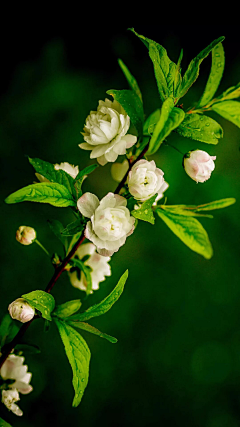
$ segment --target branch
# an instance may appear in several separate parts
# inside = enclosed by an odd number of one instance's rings
[[[59,267],[57,267],[44,292],[50,293],[59,278],[65,269],[66,266],[74,255],[79,246],[81,245],[85,238],[83,231],[79,239],[66,257],[62,262]],[[13,351],[16,345],[21,339],[34,319],[39,318],[37,314],[30,321],[23,324],[18,332],[11,342],[5,345],[2,350],[2,354],[0,358],[0,369],[3,364],[7,358],[9,354]],[[122,180],[117,187],[114,194],[118,194],[124,185],[127,178],[129,172],[137,161],[141,159],[146,153],[150,144],[148,143],[138,157],[131,163],[129,168]]]

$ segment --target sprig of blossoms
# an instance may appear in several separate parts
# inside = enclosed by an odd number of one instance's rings
[[[27,372],[29,366],[23,365],[24,357],[18,356],[11,353],[3,364],[0,370],[0,376],[3,381],[2,401],[8,409],[18,416],[22,416],[23,412],[15,402],[20,401],[19,393],[26,394],[30,393],[34,388],[29,384],[31,380],[32,374],[29,372]],[[13,382],[9,382],[10,379]]]
[[[133,232],[134,228],[135,218],[130,215],[130,211],[127,207],[127,200],[122,196],[109,192],[100,202],[97,196],[91,193],[87,192],[78,200],[77,206],[82,215],[91,219],[87,223],[85,231],[85,236],[96,245],[98,254],[105,256],[112,256],[113,253],[118,251],[119,248],[124,245],[127,237]]]
[[[80,148],[91,151],[90,158],[92,159],[97,158],[97,160],[100,165],[104,165],[108,162],[115,162],[118,156],[126,154],[126,150],[134,145],[137,141],[137,137],[127,133],[130,125],[130,118],[126,113],[122,106],[115,100],[111,101],[106,98],[104,102],[100,100],[96,111],[91,111],[85,122],[83,135],[85,143],[78,144]]]

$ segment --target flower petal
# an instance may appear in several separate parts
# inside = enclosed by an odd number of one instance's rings
[[[99,205],[99,200],[97,196],[89,192],[86,192],[78,199],[77,206],[82,215],[89,218],[92,216]]]

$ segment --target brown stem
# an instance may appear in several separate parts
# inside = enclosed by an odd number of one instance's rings
[[[45,292],[50,293],[59,278],[65,269],[66,266],[75,253],[79,246],[81,245],[85,238],[83,231],[80,237],[69,253],[59,266],[56,269],[45,290]],[[23,324],[16,335],[11,342],[5,345],[2,349],[2,354],[0,358],[0,369],[3,364],[16,345],[21,339],[34,319],[39,318],[37,314],[30,321]],[[129,168],[122,180],[116,188],[115,193],[116,195],[121,190],[124,185],[127,178],[129,172],[135,163],[143,157],[146,153],[150,144],[148,143],[138,157],[131,163]]]

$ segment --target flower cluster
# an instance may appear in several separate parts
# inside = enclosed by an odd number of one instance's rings
[[[2,389],[2,401],[6,407],[16,415],[18,416],[22,416],[23,412],[16,403],[16,402],[20,400],[19,393],[24,394],[30,393],[33,389],[30,383],[32,375],[30,372],[27,372],[28,368],[27,365],[23,365],[24,359],[25,358],[12,354],[11,353],[3,364],[0,370],[0,378],[3,383],[1,387]]]

